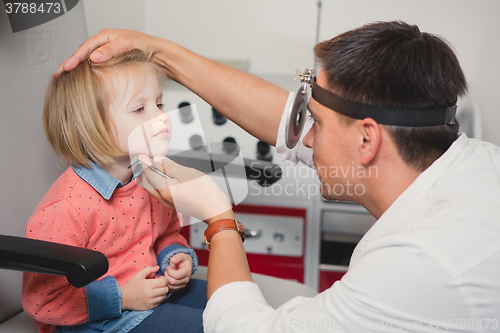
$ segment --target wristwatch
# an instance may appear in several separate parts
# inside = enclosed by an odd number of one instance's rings
[[[208,249],[210,250],[210,242],[212,237],[217,233],[221,231],[228,230],[233,230],[237,231],[240,235],[243,243],[245,239],[245,230],[241,222],[231,219],[222,219],[212,223],[208,226],[204,233],[204,238]]]

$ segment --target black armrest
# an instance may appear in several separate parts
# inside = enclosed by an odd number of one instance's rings
[[[44,274],[65,276],[70,284],[76,287],[82,287],[95,280],[106,273],[108,269],[108,260],[102,253],[87,249],[55,243],[12,236],[0,235],[0,268],[38,273]]]

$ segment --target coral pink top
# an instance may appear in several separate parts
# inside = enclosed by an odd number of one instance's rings
[[[179,234],[180,224],[176,213],[166,208],[133,181],[122,187],[117,187],[109,199],[105,199],[90,185],[76,174],[70,166],[52,186],[37,207],[27,223],[26,230],[26,237],[81,247],[102,252],[109,260],[109,269],[106,275],[112,275],[119,285],[123,285],[136,273],[144,267],[157,265],[157,256],[162,249],[172,244],[177,244],[188,247],[186,240]],[[65,277],[25,273],[23,279],[23,306],[25,311],[34,318],[40,332],[53,332],[56,325],[75,325],[86,322],[88,318],[87,300],[85,288],[76,288],[68,284]]]

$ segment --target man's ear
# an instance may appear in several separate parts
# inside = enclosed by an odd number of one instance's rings
[[[380,125],[376,121],[371,118],[366,118],[358,122],[359,139],[360,137],[359,145],[360,161],[362,165],[366,165],[370,163],[375,157],[378,151],[381,139]]]

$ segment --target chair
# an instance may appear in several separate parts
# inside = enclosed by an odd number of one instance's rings
[[[78,288],[82,287],[95,280],[107,272],[108,268],[108,260],[102,253],[82,248],[13,236],[0,235],[0,269],[4,269],[66,276],[69,283]],[[0,308],[0,317],[9,316],[14,311],[14,315],[3,322],[0,322],[0,333],[25,332],[37,332],[33,320],[23,311],[22,307],[14,305],[14,310],[11,304],[15,303],[1,301]]]

